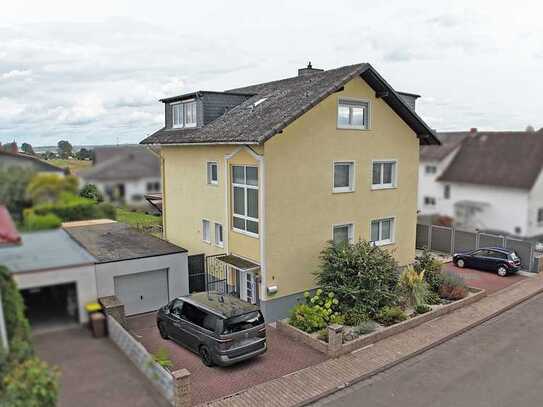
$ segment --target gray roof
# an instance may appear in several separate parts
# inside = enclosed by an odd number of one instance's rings
[[[447,157],[452,152],[459,147],[463,140],[471,134],[470,132],[440,132],[436,134],[442,145],[429,145],[421,146],[420,151],[420,161],[440,161]]]
[[[0,150],[0,168],[5,167],[16,166],[24,168],[35,171],[44,172],[54,172],[63,173],[66,171],[62,168],[58,167],[39,158],[38,157],[22,153],[13,153]]]
[[[421,139],[421,144],[439,144],[433,132],[403,99],[377,72],[370,64],[362,63],[305,75],[229,90],[229,92],[251,95],[248,99],[225,113],[205,126],[194,129],[172,129],[162,128],[142,141],[142,144],[236,143],[243,144],[261,144],[281,131],[287,126],[331,94],[342,89],[345,84],[357,76],[362,77],[375,91],[380,93],[382,98],[412,129]],[[255,107],[254,103],[265,97],[264,101]]]
[[[125,224],[115,222],[104,224],[79,226],[66,228],[66,232],[85,249],[95,257],[97,263],[104,263],[150,257],[186,252],[186,250],[159,238],[146,234],[142,233],[131,227]]]
[[[89,169],[80,172],[79,175],[86,180],[90,181],[94,180],[99,181],[136,180],[146,178],[160,177],[160,161],[156,154],[143,146],[133,146],[129,147],[119,147],[97,148],[95,152],[97,159],[95,165]]]
[[[540,173],[543,166],[543,131],[536,132],[479,132],[472,137],[467,137],[462,144],[458,153],[440,177],[439,181],[448,182],[467,183],[499,187],[514,188],[528,190],[532,188]]]
[[[4,247],[0,248],[0,265],[5,265],[11,272],[21,272],[70,267],[87,264],[94,264],[95,259],[74,241],[70,237],[62,228],[57,230],[28,233],[21,234],[22,240],[22,244],[17,246]]]

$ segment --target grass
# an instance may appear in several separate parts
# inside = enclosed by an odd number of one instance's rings
[[[92,160],[86,160],[64,159],[52,159],[46,161],[51,164],[59,167],[64,168],[68,167],[73,175],[78,173],[76,172],[92,167]]]
[[[159,216],[150,215],[140,212],[132,212],[132,211],[120,208],[117,208],[117,221],[128,224],[133,226],[144,225],[162,225],[162,218]]]

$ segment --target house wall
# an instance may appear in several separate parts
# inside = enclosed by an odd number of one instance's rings
[[[149,207],[148,203],[143,196],[148,193],[156,193],[161,191],[147,191],[147,182],[157,182],[162,183],[161,177],[158,175],[155,177],[151,177],[134,180],[121,180],[117,182],[106,182],[89,179],[85,179],[85,184],[94,184],[104,196],[105,199],[107,199],[106,189],[108,185],[114,187],[120,184],[124,184],[125,188],[125,201],[127,205],[138,207]]]
[[[12,273],[12,275],[19,289],[24,289],[42,287],[70,283],[76,283],[79,314],[79,320],[82,324],[88,321],[87,314],[84,308],[85,304],[96,301],[98,297],[95,276],[95,268],[94,264],[78,266],[38,271]]]
[[[543,172],[541,172],[538,177],[528,196],[528,220],[527,231],[526,236],[531,237],[543,234],[543,222],[537,222],[538,210],[543,207]]]
[[[375,92],[359,77],[346,84],[343,91],[331,95],[266,143],[264,147],[265,171],[265,216],[266,220],[265,249],[266,257],[265,286],[278,286],[277,294],[269,296],[262,305],[267,315],[285,316],[287,309],[303,291],[316,286],[312,273],[319,268],[319,253],[332,238],[333,224],[354,223],[354,239],[370,239],[370,220],[395,216],[395,242],[385,247],[392,252],[400,264],[410,263],[414,259],[415,247],[419,142],[415,134],[392,110],[383,100],[375,98]],[[337,130],[337,102],[340,97],[369,99],[371,106],[370,130]],[[372,160],[391,159],[397,160],[397,188],[384,190],[371,190]],[[355,160],[356,192],[332,194],[333,161]]]
[[[443,184],[439,183],[437,180],[448,166],[460,148],[457,148],[441,161],[421,161],[419,166],[418,177],[418,209],[422,215],[426,215],[441,214],[444,199]],[[435,206],[424,204],[424,197],[432,197],[437,201]],[[432,165],[436,166],[436,173],[427,175],[425,169],[427,165]]]
[[[520,226],[521,230],[520,235],[524,236],[528,230],[528,192],[523,190],[517,189],[503,188],[472,184],[456,183],[448,183],[450,186],[450,200],[442,199],[440,206],[440,212],[445,215],[455,218],[455,204],[460,201],[473,201],[486,203],[484,211],[479,213],[473,226],[473,228],[494,230],[506,232],[515,235],[515,228]],[[442,188],[445,183],[441,183]]]
[[[115,295],[114,277],[125,275],[157,270],[168,269],[168,283],[169,299],[188,294],[188,274],[187,253],[176,253],[176,254],[157,256],[114,262],[96,264],[96,290],[98,297],[103,297]]]

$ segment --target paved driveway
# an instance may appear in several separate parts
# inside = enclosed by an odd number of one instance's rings
[[[451,262],[444,264],[442,270],[445,271],[449,271],[462,276],[468,285],[473,287],[485,289],[488,294],[501,290],[528,277],[525,277],[518,274],[512,274],[505,277],[499,277],[496,273],[466,268],[462,269],[457,267]]]
[[[156,352],[159,348],[164,347],[169,351],[169,355],[174,364],[174,368],[187,368],[191,373],[191,381],[193,400],[195,404],[211,400],[235,393],[241,390],[316,364],[325,360],[326,356],[277,332],[277,330],[268,326],[267,330],[268,350],[264,355],[234,366],[225,368],[215,367],[211,368],[204,366],[197,355],[171,341],[161,339],[158,330],[155,325],[155,315],[153,313],[142,316],[130,318],[129,323],[132,332],[150,352]]]
[[[413,407],[530,407],[543,405],[543,379],[541,339],[543,335],[543,294],[528,301],[468,332],[387,371],[316,403],[320,407],[381,407],[390,406]]]
[[[38,355],[47,362],[59,366],[61,370],[59,407],[94,407],[98,406],[119,407],[123,406],[138,407],[166,407],[170,405],[152,386],[146,377],[142,375],[125,355],[121,353],[108,338],[92,338],[88,330],[79,326],[74,328],[36,335],[32,338]]]

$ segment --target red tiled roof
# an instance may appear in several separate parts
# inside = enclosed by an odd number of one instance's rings
[[[5,245],[18,244],[21,242],[21,238],[16,228],[6,207],[0,205],[0,246]]]

